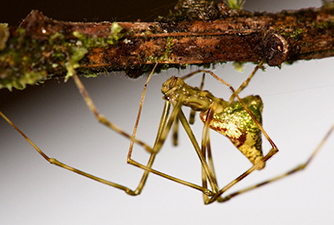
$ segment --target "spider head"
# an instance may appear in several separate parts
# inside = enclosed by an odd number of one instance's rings
[[[177,101],[177,100],[179,97],[180,89],[181,91],[185,84],[186,85],[182,79],[178,77],[174,76],[173,76],[167,80],[167,81],[163,83],[161,91],[164,94],[163,99],[169,101],[173,101],[171,102]]]

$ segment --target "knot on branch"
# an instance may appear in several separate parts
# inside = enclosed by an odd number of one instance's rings
[[[274,31],[270,31],[265,35],[264,40],[264,55],[266,59],[267,64],[270,66],[276,66],[281,64],[287,59],[288,53],[288,47],[289,47],[288,43],[285,38],[278,34],[273,32]]]

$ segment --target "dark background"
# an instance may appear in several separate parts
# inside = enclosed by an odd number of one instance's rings
[[[0,9],[0,22],[8,23],[13,26],[18,25],[28,14],[31,10],[36,9],[43,12],[45,15],[54,19],[68,21],[79,21],[83,22],[87,21],[111,21],[115,20],[120,21],[133,21],[139,18],[143,21],[151,21],[159,15],[165,15],[176,4],[177,0],[161,0],[157,1],[147,0],[126,0],[122,1],[118,0],[88,0],[84,1],[76,0],[66,0],[50,1],[32,0],[28,1],[16,0],[7,1],[2,1]],[[296,1],[259,0],[248,0],[244,6],[245,10],[256,11],[279,11],[283,9],[296,9]],[[304,0],[302,4],[306,7],[313,6],[315,1],[309,0]]]

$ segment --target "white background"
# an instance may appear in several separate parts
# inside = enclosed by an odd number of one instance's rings
[[[132,197],[119,190],[93,181],[60,168],[50,165],[12,128],[4,120],[0,119],[0,178],[1,183],[0,200],[0,224],[9,224],[219,224],[333,224],[334,196],[332,188],[334,184],[332,160],[334,156],[334,137],[332,136],[309,167],[303,172],[239,196],[223,204],[215,203],[205,207],[202,201],[202,193],[151,174],[141,196]],[[24,91],[8,93],[2,89],[1,110],[47,154],[67,164],[104,178],[135,188],[143,171],[126,164],[126,158],[129,141],[98,123],[87,108],[71,79],[68,83],[53,81]],[[269,162],[264,170],[255,172],[233,188],[231,192],[282,173],[305,161],[323,137],[334,121],[334,93],[333,58],[297,62],[291,66],[283,65],[282,69],[268,67],[265,72],[259,71],[246,90],[240,95],[259,94],[264,102],[264,127],[281,151]],[[82,79],[85,85],[100,111],[112,121],[128,132],[132,130],[139,104],[140,97],[145,77],[135,80],[131,80],[121,73],[112,73],[92,79]],[[180,146],[176,148],[171,146],[169,139],[157,158],[154,168],[186,180],[200,184],[200,164],[185,134],[181,131]],[[190,71],[195,71],[197,67],[188,67],[186,71],[169,70],[153,77],[148,89],[138,133],[138,137],[152,146],[157,130],[163,104],[160,91],[162,83],[172,75],[183,75]],[[250,163],[226,138],[212,132],[213,151],[218,180],[221,187],[235,178],[250,167]],[[235,87],[245,80],[254,68],[254,64],[246,64],[244,73],[239,73],[229,64],[217,65],[213,71]],[[248,10],[263,10],[278,11],[284,8],[296,9],[304,7],[320,6],[320,1],[288,1],[275,6],[276,1],[267,1],[267,5],[254,5]],[[205,87],[219,97],[229,98],[230,92],[225,86],[208,77]],[[149,155],[141,148],[136,146],[134,156],[136,160],[145,163]],[[198,118],[193,128],[199,140],[202,126]],[[199,85],[199,76],[189,81],[192,85]],[[264,148],[265,154],[270,149],[265,139]]]

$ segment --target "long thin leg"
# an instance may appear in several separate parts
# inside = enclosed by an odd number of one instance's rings
[[[176,146],[178,145],[178,130],[179,120],[177,116],[174,122],[173,129],[173,145]]]
[[[301,171],[307,167],[314,158],[318,152],[319,152],[323,145],[330,136],[334,129],[334,124],[333,124],[324,137],[310,156],[305,163],[301,164],[294,168],[280,175],[260,183],[241,190],[228,195],[223,198],[218,199],[219,202],[224,202],[238,195],[254,189],[270,183],[286,177],[295,173]]]
[[[218,184],[217,186],[216,178],[214,173],[210,168],[206,161],[204,152],[205,152],[205,147],[207,143],[206,138],[208,138],[208,126],[203,128],[204,132],[202,139],[202,149],[199,149],[199,147],[195,137],[190,127],[189,123],[185,117],[182,111],[181,111],[179,115],[181,123],[183,126],[188,136],[191,141],[200,160],[202,166],[202,170],[207,180],[208,180],[214,194],[217,193],[218,189]],[[208,116],[212,118],[212,115]]]
[[[189,118],[189,122],[190,124],[194,124],[196,112],[195,110],[191,109],[190,115]],[[201,83],[199,89],[202,90],[203,90],[205,77],[205,73],[203,73]],[[184,76],[183,80],[186,79]]]
[[[213,103],[209,109],[206,117],[207,119],[204,124],[202,134],[202,141],[201,145],[203,157],[206,159],[207,154],[207,158],[210,172],[211,172],[211,176],[213,177],[214,183],[215,183],[217,187],[218,185],[214,169],[211,150],[209,131],[209,125],[215,111],[216,110],[215,103]],[[202,186],[207,189],[207,182],[209,177],[207,175],[203,166],[202,167]],[[205,204],[207,204],[210,200],[210,199],[207,195],[203,194],[203,199]]]
[[[60,167],[79,174],[94,180],[113,187],[123,190],[127,193],[131,195],[132,195],[136,194],[132,190],[124,186],[95,176],[82,171],[62,163],[55,159],[49,157],[31,141],[26,135],[9,120],[0,110],[0,115],[10,124],[30,143],[38,152],[42,157],[50,163]]]
[[[258,65],[256,66],[251,74],[240,86],[231,96],[230,98],[230,102],[233,102],[236,96],[237,95],[245,88],[247,87],[250,81],[253,77],[257,71],[258,69],[262,67],[265,61],[265,59],[262,59]]]

